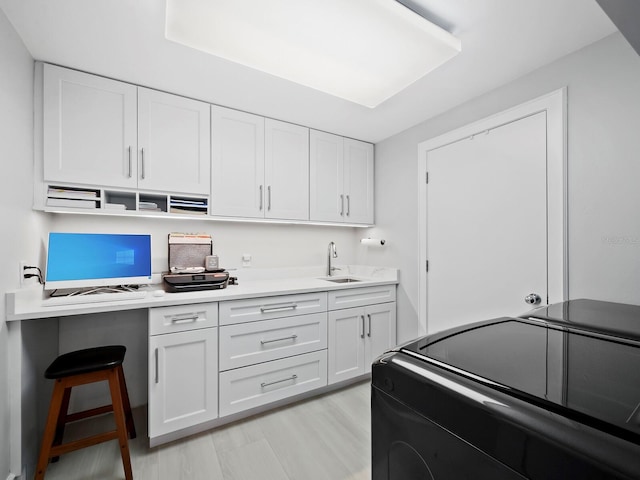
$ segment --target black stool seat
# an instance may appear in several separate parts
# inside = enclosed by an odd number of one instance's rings
[[[44,480],[45,474],[49,461],[55,462],[63,454],[111,440],[118,440],[126,480],[133,480],[129,449],[127,437],[131,439],[136,438],[136,433],[123,370],[123,365],[126,349],[124,345],[112,345],[95,347],[71,352],[58,356],[45,371],[45,378],[54,380],[54,385],[35,475],[33,480]],[[72,388],[98,382],[108,382],[112,403],[78,412],[68,413]],[[116,429],[95,434],[63,443],[65,424],[113,412]]]
[[[55,379],[117,367],[123,363],[127,347],[120,345],[102,346],[75,351],[61,355],[54,360],[45,372],[44,376],[48,379]]]

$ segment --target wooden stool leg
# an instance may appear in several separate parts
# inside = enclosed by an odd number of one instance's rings
[[[56,430],[53,442],[53,445],[61,445],[64,434],[65,427],[67,420],[67,416],[71,393],[71,387],[65,387],[62,401],[58,415],[57,420]],[[51,459],[52,464],[59,460],[59,456],[56,456]]]
[[[57,418],[62,406],[65,389],[60,380],[56,380],[53,391],[43,437],[34,480],[40,480],[44,479],[47,466],[49,461],[51,448],[54,440],[58,418]]]
[[[127,388],[123,369],[121,365],[117,367],[121,393],[122,393],[123,404],[125,415],[129,439],[136,439],[136,432]]]
[[[128,449],[127,431],[122,393],[120,389],[120,383],[119,376],[116,369],[114,368],[109,376],[109,383],[114,415],[122,459],[124,470],[126,480],[133,480],[129,448]]]

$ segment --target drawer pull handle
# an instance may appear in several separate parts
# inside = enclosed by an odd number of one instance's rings
[[[290,336],[269,340],[262,340],[260,341],[261,345],[263,345],[269,343],[277,342],[287,340],[295,340],[297,337],[297,335],[295,334]]]
[[[360,338],[365,338],[365,316],[363,315],[361,315],[361,326],[362,328]]]
[[[369,314],[367,314],[368,322],[368,331],[367,336],[370,337],[371,337],[371,315]]]
[[[262,382],[261,384],[261,388],[265,388],[265,387],[293,380],[297,380],[297,375],[295,374],[290,377],[283,379],[271,382]]]
[[[171,319],[171,323],[174,324],[188,323],[195,322],[199,319],[199,315],[191,315],[193,316],[183,317],[175,317]]]
[[[260,311],[263,313],[270,312],[276,312],[290,310],[294,310],[296,309],[298,305],[294,303],[294,304],[285,305],[281,305],[269,307],[269,306],[265,307],[265,306],[260,307]]]

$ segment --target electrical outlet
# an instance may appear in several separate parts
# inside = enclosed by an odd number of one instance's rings
[[[243,254],[242,257],[242,266],[245,267],[250,267],[252,262],[252,255],[250,254]]]
[[[24,278],[24,274],[27,273],[24,269],[24,267],[28,265],[28,262],[24,261],[20,261],[19,264],[19,285],[22,287],[24,284],[26,279]]]

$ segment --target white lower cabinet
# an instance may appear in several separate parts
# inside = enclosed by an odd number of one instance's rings
[[[267,297],[260,297],[199,304],[149,308],[149,438],[154,445],[200,429],[207,423],[226,423],[224,417],[238,418],[239,414],[276,402],[280,405],[289,398],[370,373],[373,359],[396,345],[396,285],[383,285]]]
[[[316,389],[327,385],[327,350],[322,350],[301,355],[290,357],[232,370],[220,373],[220,417],[229,415]]]
[[[149,396],[148,431],[150,439],[207,422],[218,417],[218,338],[217,317],[217,303],[191,306],[151,308],[149,315],[149,330],[151,334],[149,338]]]
[[[388,349],[396,345],[396,302],[389,302],[374,305],[330,311],[328,317],[328,383],[332,384],[371,372],[371,364],[374,359]]]

